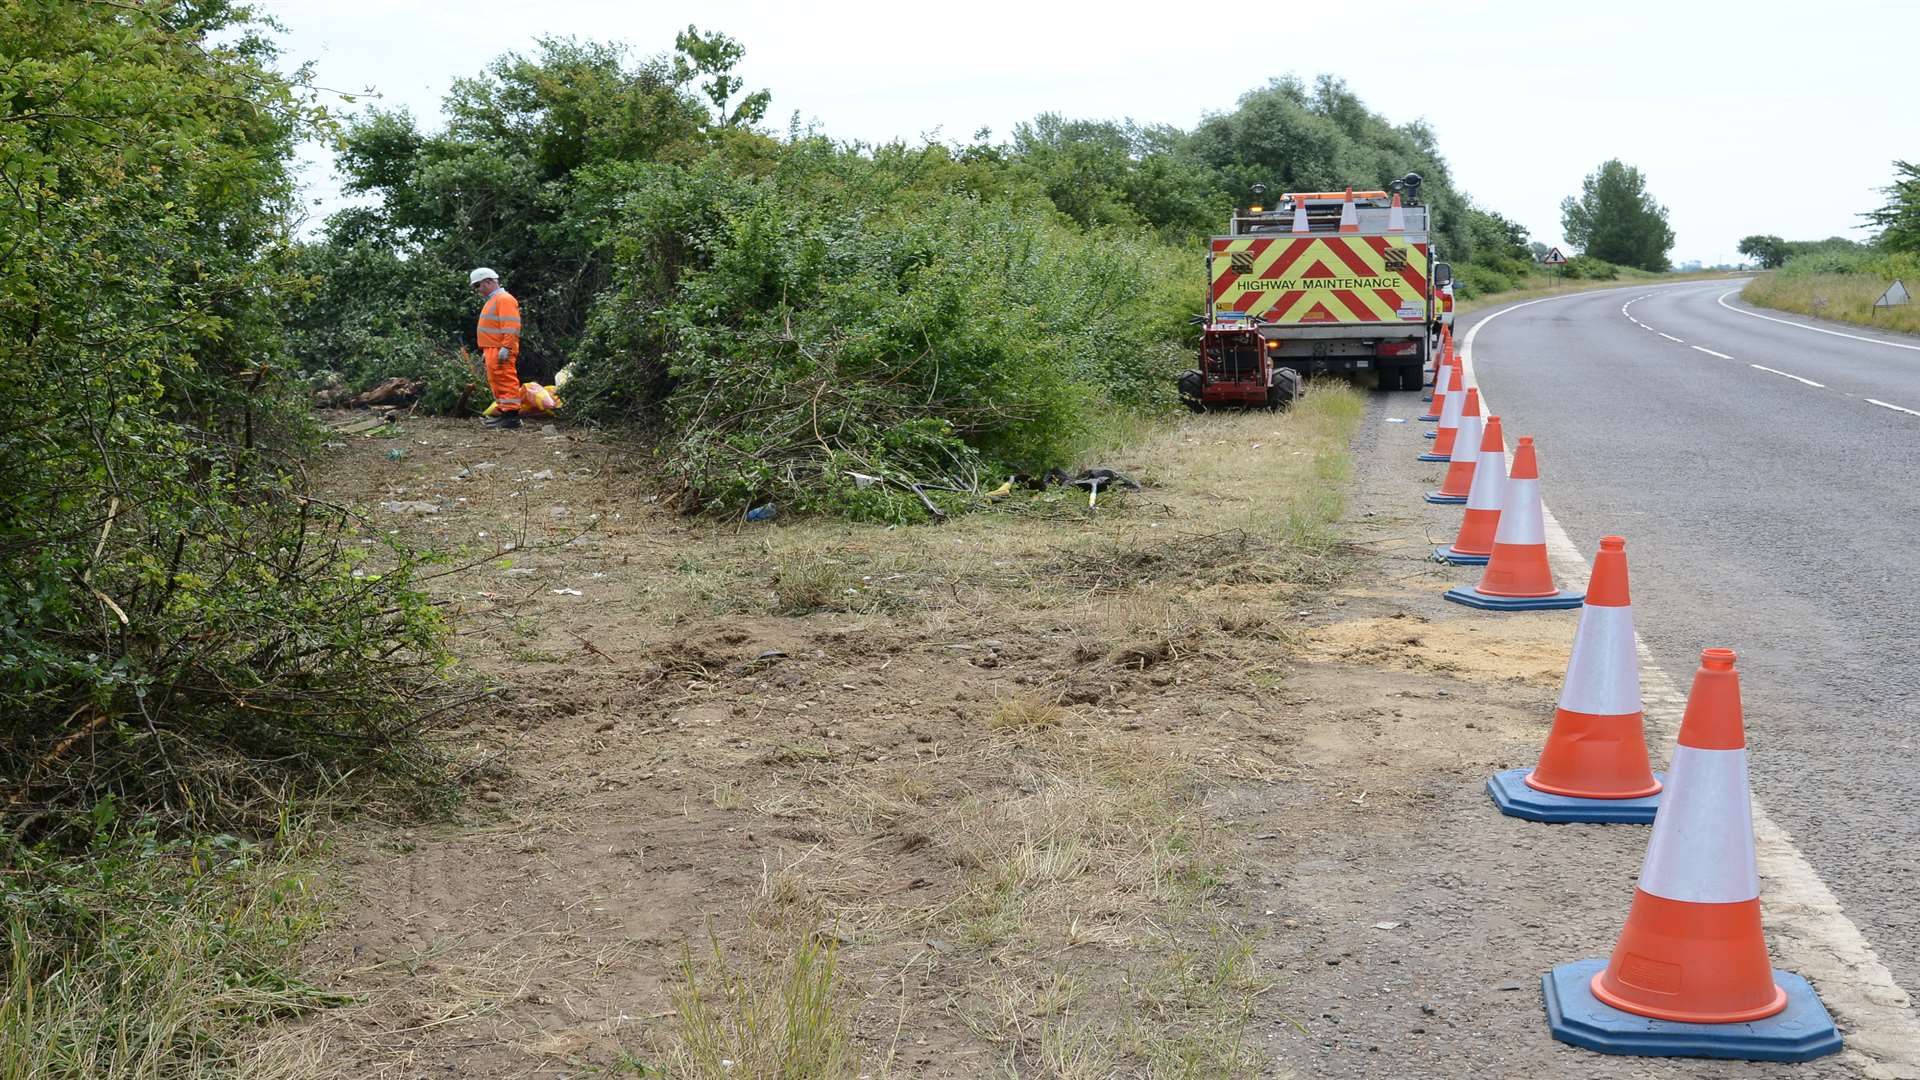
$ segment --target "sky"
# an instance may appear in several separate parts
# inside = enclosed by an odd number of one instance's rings
[[[688,23],[735,37],[747,50],[737,70],[749,88],[772,91],[767,127],[782,134],[793,116],[840,140],[968,141],[983,126],[999,138],[1041,113],[1189,126],[1277,76],[1335,74],[1389,121],[1429,123],[1459,187],[1549,244],[1561,243],[1559,204],[1603,161],[1615,157],[1641,169],[1676,234],[1673,262],[1734,263],[1740,237],[1765,232],[1791,239],[1868,238],[1858,213],[1884,204],[1895,158],[1920,159],[1920,0],[1557,3],[1538,0],[1452,0],[1442,3],[1342,5],[1004,2],[957,4],[558,0],[513,4],[408,0],[256,0],[256,8],[280,21],[287,65],[313,62],[317,84],[340,92],[377,92],[381,107],[406,107],[430,126],[439,124],[439,102],[454,78],[477,73],[503,51],[532,51],[541,35],[625,42],[638,57],[665,53]],[[325,151],[311,147],[306,177],[316,216],[342,204]]]

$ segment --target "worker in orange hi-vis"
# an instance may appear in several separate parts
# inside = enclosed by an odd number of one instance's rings
[[[470,287],[485,300],[477,324],[477,342],[494,400],[494,414],[483,421],[487,428],[515,429],[521,426],[519,415],[522,399],[522,387],[516,370],[522,330],[520,309],[517,299],[501,286],[496,270],[481,266],[470,273]]]

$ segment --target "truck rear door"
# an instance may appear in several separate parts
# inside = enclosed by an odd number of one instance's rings
[[[1418,327],[1428,319],[1428,246],[1424,240],[1401,235],[1309,234],[1279,234],[1268,237],[1215,237],[1211,243],[1210,262],[1212,301],[1215,313],[1233,311],[1279,325],[1401,324]]]

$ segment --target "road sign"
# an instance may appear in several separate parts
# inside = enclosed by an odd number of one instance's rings
[[[1542,258],[1542,264],[1550,266],[1562,266],[1568,261],[1561,251],[1556,247],[1550,249],[1546,255]]]
[[[1873,308],[1890,307],[1908,304],[1911,298],[1909,293],[1901,280],[1896,279],[1879,299],[1875,301]]]

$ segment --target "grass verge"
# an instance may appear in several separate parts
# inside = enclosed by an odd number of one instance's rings
[[[1741,298],[1754,305],[1821,318],[1837,320],[1883,330],[1920,334],[1920,304],[1913,303],[1889,309],[1874,309],[1873,304],[1892,283],[1889,279],[1873,274],[1804,274],[1791,276],[1769,273],[1756,276],[1741,292]],[[1920,281],[1915,281],[1908,288],[1920,290]]]
[[[306,1075],[311,1063],[294,1043],[263,1044],[254,1037],[263,1024],[326,1006],[332,1000],[301,982],[295,949],[317,914],[303,865],[308,840],[291,827],[264,845],[219,835],[194,841],[166,840],[146,823],[117,832],[103,830],[89,850],[55,857],[16,848],[0,887],[8,938],[0,968],[0,1076],[10,1080],[166,1080],[237,1075],[276,1080]]]
[[[1291,412],[1206,414],[1151,433],[1102,460],[1144,481],[1141,495],[1115,494],[1091,511],[1077,492],[1035,496],[1003,513],[976,513],[934,529],[892,530],[815,522],[753,532],[738,544],[705,547],[697,564],[661,570],[653,599],[692,620],[715,610],[814,619],[835,611],[858,618],[863,652],[877,660],[890,633],[949,643],[1008,637],[1010,655],[1051,647],[1062,659],[1051,676],[1024,676],[929,729],[922,757],[810,756],[720,807],[749,817],[739,827],[772,834],[802,822],[800,845],[769,861],[760,891],[737,924],[720,926],[681,966],[668,1025],[629,1053],[685,1080],[738,1076],[902,1076],[967,1061],[981,1076],[1231,1078],[1260,1076],[1265,1065],[1250,1036],[1258,1000],[1273,983],[1224,909],[1235,856],[1207,800],[1218,784],[1273,775],[1285,766],[1186,727],[1133,720],[1185,708],[1196,692],[1224,702],[1283,683],[1298,599],[1338,579],[1343,562],[1339,527],[1363,396],[1338,384],[1317,387]]]

